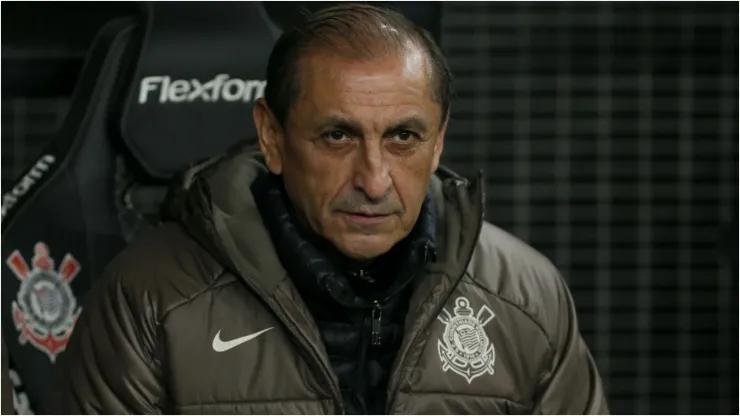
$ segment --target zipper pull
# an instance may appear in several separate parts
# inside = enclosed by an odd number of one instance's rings
[[[360,269],[360,270],[352,274],[357,277],[365,281],[370,283],[374,283],[375,281],[368,272],[367,273],[364,269]]]
[[[374,303],[375,307],[373,308],[372,315],[372,326],[371,341],[372,345],[377,346],[381,345],[381,318],[382,320],[381,312],[381,308],[377,300]]]

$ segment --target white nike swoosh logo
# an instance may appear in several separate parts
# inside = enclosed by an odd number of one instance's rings
[[[227,351],[244,343],[249,341],[270,330],[274,327],[270,327],[261,331],[245,336],[228,341],[222,341],[220,338],[220,329],[214,338],[212,343],[212,347],[214,351],[218,352],[222,352]]]

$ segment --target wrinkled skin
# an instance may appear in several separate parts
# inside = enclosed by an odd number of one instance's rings
[[[271,172],[282,175],[289,196],[302,219],[315,232],[329,241],[346,256],[360,260],[369,260],[384,254],[411,231],[419,215],[431,177],[439,164],[448,117],[441,119],[441,104],[434,100],[427,62],[423,55],[413,49],[403,53],[370,60],[350,60],[331,53],[312,52],[303,58],[301,65],[300,93],[290,109],[283,129],[275,119],[266,102],[260,99],[253,111],[261,146]]]

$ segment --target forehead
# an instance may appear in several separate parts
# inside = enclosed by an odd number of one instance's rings
[[[306,55],[301,63],[300,86],[300,93],[295,106],[296,113],[306,116],[328,113],[350,117],[360,120],[372,118],[377,121],[387,118],[413,116],[428,118],[430,123],[435,116],[439,116],[440,104],[434,99],[428,62],[423,54],[413,49],[400,54],[390,54],[386,56],[364,60],[344,58],[338,55],[324,52],[313,52]]]

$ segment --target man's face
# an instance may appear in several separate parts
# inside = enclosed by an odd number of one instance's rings
[[[401,56],[394,56],[366,61],[353,61],[327,53],[311,53],[301,62],[300,94],[291,108],[285,128],[281,129],[262,102],[255,107],[255,120],[260,137],[261,148],[273,173],[282,174],[287,191],[298,212],[313,230],[331,242],[345,255],[358,259],[371,259],[385,253],[410,232],[416,222],[433,172],[437,169],[442,149],[446,122],[442,125],[440,103],[433,99],[427,62],[423,55],[412,50]]]

